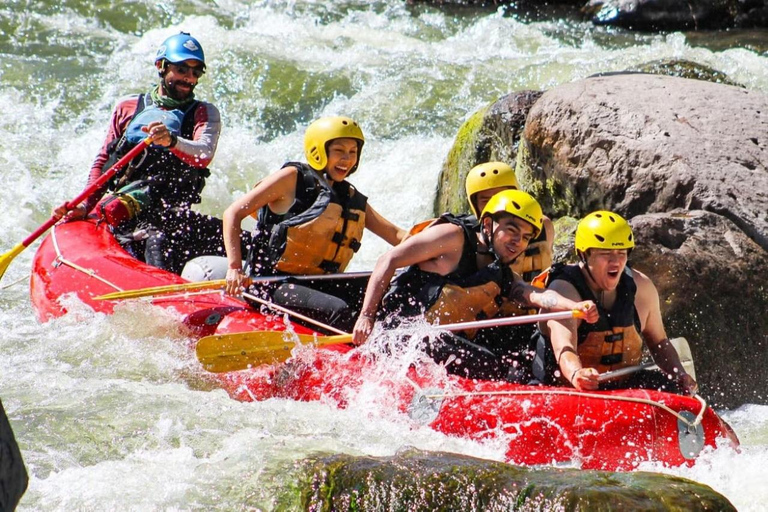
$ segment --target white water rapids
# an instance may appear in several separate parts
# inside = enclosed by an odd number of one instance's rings
[[[75,196],[82,189],[92,160],[102,142],[112,106],[121,95],[145,91],[157,80],[151,60],[161,40],[183,28],[204,44],[209,68],[197,90],[198,96],[219,105],[225,126],[200,210],[219,215],[234,198],[285,161],[302,159],[302,133],[308,122],[322,115],[346,114],[360,121],[367,138],[359,171],[352,179],[379,212],[404,227],[431,216],[438,173],[460,124],[477,109],[507,92],[548,87],[599,72],[615,71],[660,58],[691,59],[721,71],[747,87],[768,92],[768,56],[763,47],[739,47],[731,37],[689,38],[684,34],[641,35],[594,27],[574,20],[526,22],[491,11],[445,11],[407,7],[401,1],[197,1],[183,4],[142,1],[95,3],[9,1],[0,7],[0,251],[7,251],[48,218],[51,207]],[[71,314],[45,324],[36,322],[26,284],[35,244],[15,259],[0,283],[0,395],[15,432],[31,478],[19,510],[281,510],[276,490],[290,482],[292,462],[317,451],[389,456],[405,445],[502,460],[504,447],[445,437],[378,406],[379,385],[372,381],[342,412],[327,404],[274,400],[249,404],[234,402],[222,391],[211,388],[172,319],[152,308],[131,306],[105,317],[67,298]],[[768,509],[768,492],[761,469],[768,465],[768,405],[746,405],[722,414],[740,436],[742,449],[705,453],[692,468],[642,467],[695,479],[726,495],[741,512]],[[386,245],[369,233],[351,270],[369,269]]]

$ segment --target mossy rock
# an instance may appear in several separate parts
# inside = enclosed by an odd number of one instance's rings
[[[478,142],[483,131],[485,114],[491,106],[490,104],[476,112],[461,126],[445,161],[438,182],[438,190],[434,207],[435,217],[443,212],[462,213],[469,213],[469,208],[465,200],[464,183],[468,172],[479,159],[480,146]]]
[[[726,74],[713,68],[696,62],[679,59],[671,59],[669,60],[656,60],[645,63],[633,68],[629,68],[628,71],[634,71],[652,74],[662,75],[701,80],[733,86],[743,87],[745,86],[729,79]]]
[[[469,208],[465,195],[464,182],[469,171],[476,165],[490,161],[499,161],[507,163],[514,167],[518,145],[528,111],[543,92],[537,91],[522,91],[507,95],[475,112],[460,128],[444,163],[438,182],[438,189],[434,207],[435,216],[443,212],[460,213],[469,213]]]
[[[321,511],[404,511],[413,512],[443,510],[525,511],[529,510],[598,511],[620,510],[699,511],[707,510],[730,511],[735,509],[727,499],[707,486],[683,478],[646,472],[620,473],[571,469],[533,469],[444,452],[431,452],[409,449],[390,457],[375,457],[343,455],[323,456],[304,461],[302,509]]]
[[[555,229],[554,251],[553,258],[553,262],[562,262],[571,263],[577,261],[574,245],[576,227],[580,219],[568,216],[563,216],[553,221]]]

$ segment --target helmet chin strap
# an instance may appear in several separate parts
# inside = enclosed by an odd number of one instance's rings
[[[580,252],[578,255],[580,260],[583,264],[589,277],[593,283],[597,284],[597,282],[590,269],[587,261],[586,254],[587,253]]]

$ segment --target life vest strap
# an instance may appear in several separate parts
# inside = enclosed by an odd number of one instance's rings
[[[340,269],[340,264],[336,262],[324,260],[319,264],[320,269],[327,273],[338,273]]]
[[[611,334],[606,335],[604,339],[606,341],[604,342],[613,343],[624,340],[624,335],[623,330],[622,332]]]

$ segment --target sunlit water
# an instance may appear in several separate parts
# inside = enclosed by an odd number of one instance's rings
[[[320,115],[346,114],[361,122],[367,137],[360,169],[352,179],[381,213],[405,227],[430,215],[438,173],[458,127],[473,111],[509,91],[547,88],[598,72],[618,70],[658,58],[685,58],[711,66],[752,89],[768,91],[768,45],[761,35],[639,35],[597,28],[571,20],[524,23],[495,12],[410,9],[397,0],[385,2],[189,2],[182,5],[144,1],[102,3],[9,1],[0,6],[0,250],[7,251],[46,219],[51,207],[78,194],[103,137],[111,108],[120,95],[147,90],[155,81],[151,58],[161,40],[180,29],[191,31],[205,46],[209,70],[198,89],[199,98],[213,100],[223,112],[224,130],[200,210],[219,215],[230,201],[285,161],[301,158],[303,128]],[[294,461],[316,452],[390,455],[406,445],[502,460],[504,448],[445,437],[378,406],[379,387],[373,381],[342,412],[327,404],[275,400],[249,404],[237,403],[208,382],[173,319],[150,307],[125,307],[109,318],[70,302],[70,315],[43,325],[36,322],[25,285],[35,245],[16,258],[2,279],[0,297],[0,394],[18,438],[31,479],[20,510],[176,510],[284,508],[280,490],[293,481]],[[765,510],[768,499],[762,468],[768,464],[768,406],[747,405],[723,414],[742,439],[741,453],[723,450],[703,455],[692,469],[645,468],[695,479],[726,495],[740,511]],[[386,245],[369,234],[353,269],[369,269]]]

